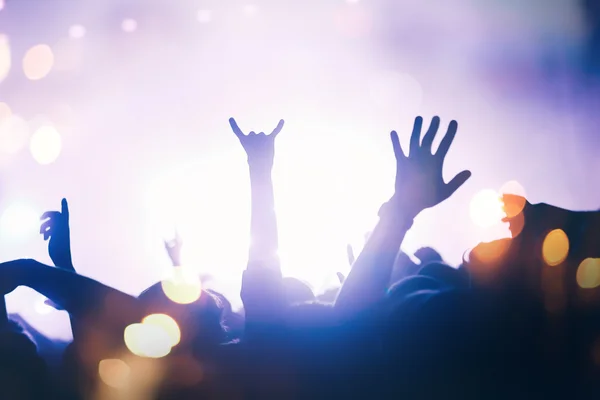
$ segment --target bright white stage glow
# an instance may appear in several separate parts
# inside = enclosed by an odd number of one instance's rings
[[[313,145],[310,140],[293,140],[294,133],[282,131],[277,143],[277,154],[273,174],[279,230],[280,254],[284,275],[297,277],[310,283],[317,291],[329,285],[336,272],[348,273],[345,245],[352,242],[358,254],[364,242],[364,234],[375,225],[378,208],[393,189],[393,175],[370,180],[369,168],[380,169],[377,160],[370,159],[370,168],[366,167],[360,158],[378,152],[369,138],[350,134],[342,126],[340,131],[321,141],[318,147]],[[174,225],[183,239],[182,258],[183,265],[194,268],[200,273],[213,275],[221,284],[230,287],[232,297],[238,297],[240,277],[248,258],[250,210],[250,193],[248,171],[243,151],[240,147],[236,152],[214,157],[209,160],[170,171],[154,181],[147,195],[147,210],[155,237],[170,237]],[[393,156],[391,151],[378,159],[389,161]],[[307,131],[301,126],[289,129],[296,131]],[[235,141],[232,133],[232,146],[240,146]]]

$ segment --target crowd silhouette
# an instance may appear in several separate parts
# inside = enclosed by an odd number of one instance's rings
[[[397,162],[393,196],[379,208],[377,225],[365,237],[365,246],[358,255],[348,246],[348,260],[352,267],[347,276],[338,273],[340,288],[317,294],[299,279],[283,276],[278,255],[278,228],[271,174],[275,158],[276,139],[285,126],[282,119],[270,134],[243,131],[233,118],[228,122],[246,152],[251,186],[250,248],[241,291],[243,310],[235,312],[225,295],[204,288],[193,302],[173,302],[163,281],[155,283],[135,298],[78,273],[71,252],[68,203],[63,198],[60,211],[45,212],[40,229],[54,267],[27,258],[0,263],[0,289],[4,295],[24,285],[46,296],[51,306],[69,312],[74,339],[58,357],[43,337],[14,316],[3,315],[0,345],[0,399],[308,399],[331,398],[418,399],[594,398],[600,395],[600,285],[600,264],[600,212],[569,211],[545,204],[531,204],[519,195],[505,195],[502,202],[513,237],[479,245],[467,251],[460,266],[449,266],[433,248],[418,249],[413,258],[399,250],[418,214],[447,200],[472,176],[470,170],[462,171],[446,182],[443,177],[444,163],[458,129],[458,122],[450,121],[437,149],[432,147],[442,123],[438,116],[428,122],[416,117],[408,149],[401,147],[397,132],[391,132],[392,149]],[[131,354],[125,335],[128,327],[153,314],[166,314],[176,321],[181,335],[169,353],[160,358]],[[180,237],[164,244],[175,269],[181,266]],[[567,239],[567,249],[561,256],[562,241],[547,242],[549,235],[558,232]],[[154,337],[147,337],[147,344],[152,348]]]

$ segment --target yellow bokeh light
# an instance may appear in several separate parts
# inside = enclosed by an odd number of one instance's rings
[[[169,354],[171,350],[171,345],[172,339],[164,329],[156,325],[136,323],[138,324],[132,324],[126,327],[124,333],[124,340],[126,345],[130,352],[139,357],[156,358],[160,358]]]
[[[174,319],[169,316],[165,314],[153,314],[144,318],[142,322],[145,325],[153,325],[161,328],[168,334],[171,339],[171,347],[176,346],[179,342],[181,338],[181,333],[178,325]]]
[[[189,304],[195,302],[200,298],[202,291],[202,287],[199,276],[194,270],[184,267],[174,267],[170,275],[160,283],[166,296],[172,301],[179,304]]]
[[[560,264],[567,258],[569,250],[569,240],[565,232],[559,228],[548,233],[548,234],[544,240],[542,248],[542,255],[545,262],[550,266],[555,266]]]
[[[592,289],[600,286],[600,259],[596,258],[587,258],[580,264],[577,270],[576,277],[577,282],[580,287],[584,289]]]
[[[520,214],[523,210],[526,204],[526,194],[525,190],[521,184],[516,181],[509,181],[504,184],[500,189],[500,193],[503,199],[503,209],[506,214],[507,218],[513,218]]]
[[[54,55],[52,50],[47,44],[39,44],[29,49],[23,59],[23,70],[27,78],[31,80],[39,80],[47,76],[53,68],[54,62]]]
[[[123,360],[117,359],[106,359],[101,361],[98,366],[98,372],[102,381],[108,386],[119,389],[126,387],[131,373],[131,368]]]
[[[42,165],[52,164],[59,156],[62,148],[61,136],[54,127],[45,125],[37,129],[30,139],[30,150],[35,161]]]
[[[500,223],[502,219],[505,215],[503,211],[503,204],[497,192],[491,189],[487,189],[481,191],[475,195],[470,204],[470,215],[473,222],[477,225],[484,228],[488,228]]]
[[[4,35],[0,34],[0,82],[2,82],[8,75],[10,71],[12,62],[11,59],[11,52],[8,37]]]

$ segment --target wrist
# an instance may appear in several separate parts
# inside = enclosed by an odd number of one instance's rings
[[[379,211],[378,215],[380,219],[397,220],[403,221],[412,226],[412,222],[416,216],[420,213],[420,209],[404,199],[394,195],[390,200],[382,205]]]

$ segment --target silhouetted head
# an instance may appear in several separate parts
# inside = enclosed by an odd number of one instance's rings
[[[163,313],[169,315],[178,323],[181,333],[181,341],[178,348],[184,348],[191,345],[194,349],[211,347],[222,343],[225,339],[225,331],[222,325],[222,320],[223,308],[218,299],[214,295],[207,291],[203,290],[199,299],[192,303],[184,305],[175,303],[168,298],[164,293],[160,282],[153,285],[141,293],[137,298],[144,304],[147,314],[158,313]]]
[[[463,268],[459,268],[457,269],[441,262],[430,262],[420,269],[419,275],[434,278],[448,288],[467,288],[469,285],[469,277],[467,271]]]
[[[416,258],[418,258],[422,266],[423,266],[429,263],[436,262],[443,262],[442,256],[434,249],[430,247],[424,247],[417,250],[414,254]]]

